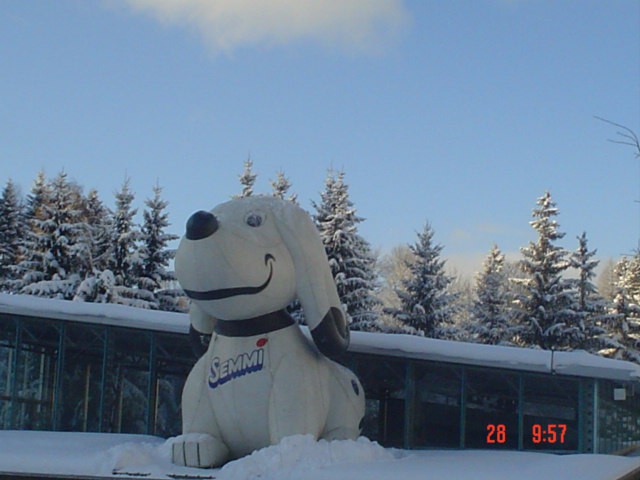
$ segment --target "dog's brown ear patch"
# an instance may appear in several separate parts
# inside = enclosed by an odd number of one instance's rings
[[[341,309],[335,307],[331,307],[316,328],[311,331],[314,342],[322,354],[330,358],[334,359],[339,357],[346,352],[349,343],[350,335],[346,320]]]

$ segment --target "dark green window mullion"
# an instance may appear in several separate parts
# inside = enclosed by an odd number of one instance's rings
[[[524,376],[521,372],[518,376],[518,437],[518,450],[524,450]]]
[[[15,411],[17,400],[18,367],[21,350],[22,336],[22,322],[18,319],[15,320],[15,345],[11,368],[12,373],[10,387],[9,425],[9,429],[16,429],[17,427],[15,420]]]
[[[146,433],[151,435],[155,433],[155,425],[157,406],[157,390],[156,386],[157,382],[157,369],[156,340],[156,336],[153,332],[149,332],[149,359],[147,392],[147,404]]]
[[[466,426],[466,387],[467,371],[465,367],[461,367],[461,372],[460,395],[460,448],[465,448]]]
[[[100,383],[100,390],[98,412],[99,418],[100,420],[98,424],[98,432],[103,432],[103,427],[105,408],[105,394],[107,377],[109,341],[109,327],[105,326],[103,329],[103,340],[102,363]]]
[[[600,407],[599,394],[600,389],[599,386],[601,380],[597,379],[593,381],[593,416],[592,420],[593,424],[592,431],[593,438],[592,442],[593,446],[593,453],[600,453],[599,442],[599,411]]]
[[[578,407],[577,411],[578,429],[578,453],[585,453],[585,432],[584,423],[586,420],[586,403],[584,399],[584,381],[580,380],[578,382]]]
[[[60,323],[57,328],[58,332],[58,352],[56,360],[55,377],[55,382],[53,395],[52,416],[52,427],[54,431],[60,430],[60,422],[62,414],[62,395],[64,371],[65,347],[65,323]]]
[[[407,361],[405,373],[405,394],[404,437],[403,441],[405,450],[413,447],[413,432],[415,415],[414,414],[416,389],[415,388],[415,372],[414,363],[410,361]]]

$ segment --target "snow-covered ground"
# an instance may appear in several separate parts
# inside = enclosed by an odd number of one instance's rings
[[[173,475],[189,475],[220,480],[294,480],[341,480],[501,480],[505,479],[532,480],[578,479],[585,480],[613,480],[640,467],[640,459],[601,455],[558,455],[537,453],[476,450],[457,451],[453,450],[409,451],[383,448],[376,443],[364,438],[353,441],[315,442],[311,436],[295,436],[284,439],[280,444],[257,451],[246,457],[229,463],[220,469],[206,470],[178,467],[170,463],[171,441],[151,436],[112,434],[15,431],[0,431],[0,472],[92,476],[101,476],[113,478],[137,478],[166,479]]]

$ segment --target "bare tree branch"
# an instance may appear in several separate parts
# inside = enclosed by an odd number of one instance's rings
[[[629,128],[625,126],[598,116],[593,116],[597,119],[604,122],[614,126],[621,130],[619,130],[615,133],[623,140],[617,139],[608,139],[609,142],[630,146],[634,148],[636,157],[640,158],[640,140],[634,131]]]

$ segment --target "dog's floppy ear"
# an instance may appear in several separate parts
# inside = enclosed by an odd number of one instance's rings
[[[275,214],[277,228],[294,262],[295,272],[296,290],[315,344],[322,353],[329,357],[337,357],[345,351],[349,344],[349,331],[345,316],[342,310],[335,283],[331,273],[325,250],[316,227],[307,213],[292,202],[282,201],[282,205]]]

